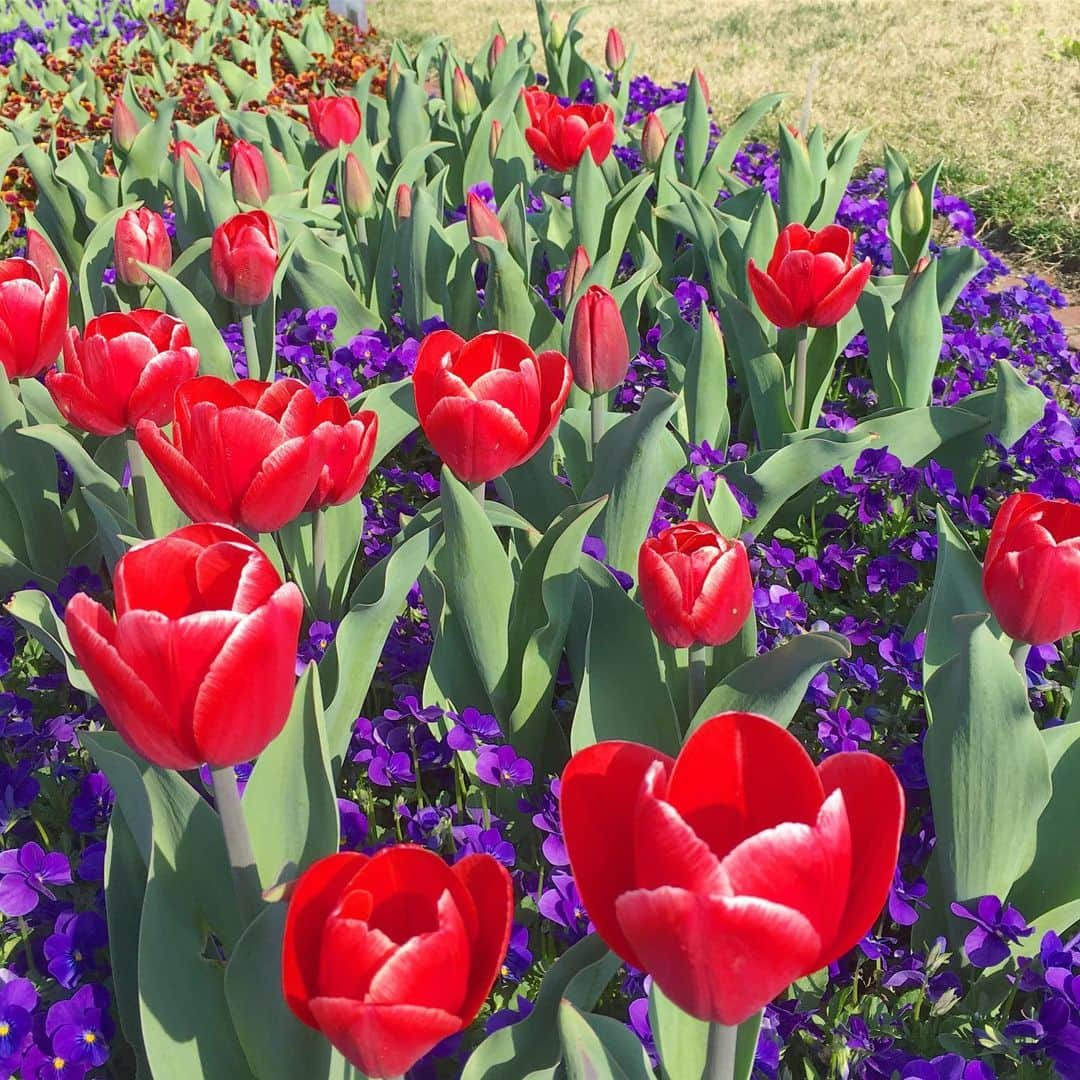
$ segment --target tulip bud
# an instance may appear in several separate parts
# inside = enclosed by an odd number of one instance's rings
[[[234,196],[237,201],[260,207],[270,195],[270,183],[266,163],[260,151],[252,144],[243,140],[236,140],[230,152],[230,177]]]
[[[347,211],[354,217],[365,216],[371,212],[374,202],[371,184],[365,169],[354,153],[350,151],[346,156],[344,166],[344,204]]]
[[[54,249],[46,238],[31,226],[27,230],[27,258],[38,270],[44,282],[50,281],[55,273],[67,275]]]
[[[140,125],[135,115],[123,100],[122,95],[117,95],[113,103],[111,132],[114,150],[118,150],[124,153],[129,152],[140,130]]]
[[[568,311],[571,303],[587,273],[591,267],[591,262],[584,246],[579,246],[571,258],[564,276],[560,292],[560,303],[563,310]]]
[[[166,271],[172,264],[171,241],[161,215],[146,208],[126,211],[117,222],[114,231],[114,259],[117,276],[122,283],[133,286],[144,286],[150,284],[150,277],[136,264],[145,263]]]
[[[400,184],[397,189],[395,196],[394,210],[395,218],[399,224],[411,216],[412,208],[412,194],[410,186],[406,184]]]
[[[479,260],[485,264],[490,262],[491,252],[486,246],[475,242],[478,237],[489,238],[507,244],[507,235],[503,226],[496,215],[482,198],[474,192],[470,191],[467,197],[466,216],[467,226],[470,237],[474,242],[472,246]]]
[[[489,157],[492,161],[496,157],[498,149],[503,133],[503,125],[497,120],[493,120],[491,126],[489,138]]]
[[[626,63],[627,57],[624,43],[617,29],[611,26],[607,34],[605,50],[605,61],[609,69],[614,72],[619,72]]]
[[[398,64],[395,61],[390,67],[387,75],[386,88],[387,101],[391,99],[395,93],[401,78],[401,72]]]
[[[646,118],[643,129],[641,144],[642,157],[646,165],[651,168],[655,168],[660,161],[667,139],[667,134],[661,121],[656,113],[650,113]]]
[[[711,107],[711,98],[709,86],[704,74],[700,67],[696,67],[694,71],[693,76],[698,82],[705,102],[707,107]]]
[[[175,156],[182,164],[185,178],[189,184],[197,190],[202,191],[202,179],[193,159],[201,157],[197,148],[189,141],[183,140],[176,143]]]
[[[489,72],[494,72],[498,62],[507,45],[506,39],[501,33],[497,33],[493,38],[488,52],[487,61]]]
[[[557,51],[561,48],[565,41],[566,37],[566,30],[561,20],[558,15],[552,15],[550,21],[549,42],[552,48]]]
[[[576,384],[590,394],[604,394],[622,383],[629,367],[630,351],[627,337],[617,301],[607,289],[595,285],[588,288],[575,307],[570,334],[568,357]]]
[[[455,113],[460,117],[465,117],[479,109],[479,102],[474,85],[461,67],[457,66],[453,72],[452,102]]]
[[[263,210],[254,210],[234,215],[214,230],[210,252],[211,277],[218,293],[226,299],[243,306],[254,307],[264,302],[271,293],[278,262],[278,235],[273,221]]]
[[[900,219],[903,232],[910,235],[918,235],[922,229],[925,221],[925,202],[922,192],[917,183],[912,182],[902,198],[900,210]]]

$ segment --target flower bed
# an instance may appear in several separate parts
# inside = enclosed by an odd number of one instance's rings
[[[581,125],[553,121],[562,105],[524,85],[530,46],[497,38],[469,65],[431,47],[415,58],[395,46],[385,100],[363,79],[348,100],[300,110],[328,75],[341,91],[359,71],[344,47],[295,85],[275,66],[265,111],[199,98],[176,131],[130,106],[132,130],[88,119],[78,130],[103,174],[71,173],[63,147],[21,155],[40,193],[26,250],[40,284],[71,279],[71,334],[57,376],[8,366],[0,460],[11,505],[42,508],[0,524],[2,588],[14,594],[0,623],[6,840],[0,859],[0,1067],[16,1077],[349,1075],[316,1028],[369,1077],[631,1076],[803,1076],[933,1078],[1080,1075],[1078,898],[1069,862],[1075,657],[1069,601],[1033,603],[1011,568],[983,580],[976,555],[1009,494],[1080,502],[1076,414],[1078,362],[1053,314],[1065,298],[1038,278],[1002,287],[1006,266],[978,244],[973,213],[900,159],[854,180],[845,143],[780,129],[778,146],[746,140],[769,107],[712,122],[703,78],[668,89],[634,77],[609,38],[609,74],[592,69],[540,8],[547,86],[589,108]],[[786,923],[756,936],[726,927],[688,940],[710,960],[700,983],[674,963],[692,919],[665,915],[638,937],[613,913],[617,855],[633,835],[657,887],[710,893],[680,860],[694,839],[644,815],[663,805],[695,822],[674,778],[703,761],[694,799],[811,800],[811,822],[833,787],[845,794],[846,876],[812,850],[756,853],[774,876],[744,887],[813,923],[814,949]],[[181,603],[172,572],[217,543],[241,551],[259,600],[231,598],[237,620],[277,604],[248,651],[193,687],[167,681],[185,642],[153,654],[154,604]],[[366,1039],[315,1005],[325,970],[362,971],[366,955],[347,926],[394,902],[402,879],[439,914],[403,1000],[428,1010]],[[853,251],[829,255],[828,273],[843,274],[846,310],[769,306],[775,241],[798,248],[802,221],[821,231],[833,220],[854,235]],[[73,391],[103,350],[128,365],[152,339],[167,417],[114,401],[116,380]],[[147,699],[110,681],[94,601],[139,618]],[[682,754],[645,797],[628,782],[574,796],[614,738],[646,745],[653,764]],[[137,570],[128,543],[169,533],[190,516],[258,534],[265,557],[238,534],[184,533],[155,571]],[[540,372],[467,438],[481,370]],[[235,782],[253,839],[256,889],[228,877],[238,866],[227,798]],[[703,546],[716,553],[693,587],[673,601],[662,567]],[[90,316],[143,307],[167,308],[186,324],[112,328]],[[347,448],[313,465],[315,411]],[[1072,511],[1055,503],[1031,544],[1064,539]],[[480,331],[517,335],[515,364],[495,358]],[[706,1022],[742,1041],[728,1072]],[[353,917],[322,910],[332,868]],[[264,453],[244,475],[235,460],[279,437],[293,455]],[[191,47],[190,26],[172,12],[152,25]],[[860,785],[826,782],[854,760],[873,778]],[[696,591],[731,601],[697,618]],[[194,694],[212,719],[182,729]],[[245,434],[230,444],[228,411],[245,413]],[[198,352],[206,379],[191,381],[184,349]],[[274,24],[233,10],[250,36]],[[848,879],[878,883],[858,904]],[[203,583],[199,613],[220,613]],[[257,393],[235,377],[277,380]]]

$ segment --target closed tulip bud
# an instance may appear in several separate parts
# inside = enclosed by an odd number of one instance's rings
[[[346,156],[344,166],[344,202],[346,210],[354,217],[366,216],[371,212],[374,202],[372,187],[365,169],[354,153],[350,151]]]
[[[468,116],[479,109],[479,102],[474,85],[462,68],[455,67],[452,83],[452,102],[455,113],[460,117]]]
[[[561,776],[560,818],[572,876],[598,935],[622,960],[651,975],[659,989],[678,1009],[700,1020],[734,1027],[753,1015],[796,980],[825,967],[853,948],[878,918],[892,885],[904,822],[905,794],[894,772],[882,758],[868,752],[836,752],[816,766],[796,737],[765,716],[730,711],[705,720],[692,732],[675,759],[645,744],[605,740],[575,753]]]
[[[568,264],[560,289],[560,303],[564,312],[569,310],[571,304],[591,266],[591,262],[584,246],[578,246]]]
[[[194,162],[194,158],[201,158],[199,151],[190,141],[182,140],[176,143],[175,156],[182,164],[185,179],[192,187],[201,192],[203,187],[202,178]]]
[[[126,104],[121,95],[117,95],[113,102],[113,108],[111,126],[111,133],[114,150],[118,150],[125,153],[131,149],[140,131],[140,126],[138,120],[132,111]]]
[[[400,224],[411,216],[412,210],[412,194],[411,187],[406,184],[400,184],[397,189],[395,195],[394,212],[396,221]]]
[[[565,41],[566,37],[566,30],[561,19],[557,14],[552,14],[550,21],[549,41],[552,48],[557,51],[561,48]]]
[[[342,143],[351,144],[358,136],[362,127],[362,116],[358,101],[350,96],[311,98],[308,103],[310,129],[320,146],[325,149],[333,149]]]
[[[489,159],[494,160],[497,154],[499,145],[501,141],[503,133],[503,125],[497,120],[493,120],[491,126],[489,138]]]
[[[41,273],[35,264],[26,259],[13,258],[0,261],[0,363],[9,379],[37,376],[56,361],[61,349],[68,323],[68,279],[61,271],[55,270],[47,277]]]
[[[617,302],[612,294],[601,286],[593,285],[586,290],[574,309],[569,341],[568,359],[577,385],[590,394],[605,394],[624,381],[629,366],[630,354],[628,340]]]
[[[499,59],[505,50],[507,45],[505,37],[500,33],[496,33],[490,45],[487,58],[487,64],[489,71],[493,73],[498,63]]]
[[[176,389],[197,375],[200,354],[192,346],[189,331],[182,322],[158,310],[138,309],[126,313],[112,312],[90,319],[82,333],[75,327],[69,328],[64,345],[64,369],[46,374],[46,386],[59,410],[71,424],[96,436],[112,436],[134,428],[143,419],[161,426],[172,422]]]
[[[911,269],[909,276],[914,276],[923,273],[930,265],[931,261],[930,257],[924,255],[919,258]]]
[[[693,76],[699,84],[706,106],[711,108],[711,96],[709,86],[705,76],[700,67],[696,67],[694,71]]]
[[[776,326],[785,329],[803,325],[820,328],[835,325],[853,308],[871,273],[872,265],[869,257],[856,265],[852,265],[853,237],[849,230],[837,224],[830,225],[819,231],[811,231],[801,224],[792,222],[780,233],[767,268],[763,272],[750,258],[747,269],[748,279],[754,297],[765,316]]]
[[[290,1009],[304,1023],[318,1031],[356,1068],[373,1080],[403,1076],[437,1044],[468,1027],[478,1014],[498,976],[510,938],[514,908],[513,885],[508,871],[490,854],[469,854],[450,867],[436,853],[414,844],[387,846],[372,857],[354,851],[335,854],[316,862],[299,878],[289,900],[281,949],[282,994]]]
[[[145,207],[138,210],[128,210],[117,221],[114,231],[114,260],[117,277],[125,284],[133,286],[145,286],[151,282],[146,272],[139,267],[138,263],[148,264],[162,270],[168,270],[172,264],[172,254],[171,241],[161,215]]]
[[[999,509],[992,526],[983,569],[983,586],[987,601],[1002,629],[1015,640],[1032,645],[1051,644],[1080,630],[1080,506],[1063,499],[1048,499],[1031,492],[1012,494]]]
[[[295,683],[295,659],[303,613],[303,598],[295,583],[283,584],[278,571],[260,548],[243,533],[221,524],[195,524],[132,548],[117,561],[113,576],[115,616],[83,592],[71,598],[64,621],[73,651],[116,730],[141,757],[164,769],[196,769],[206,762],[214,768],[229,767],[258,756],[281,731],[289,714]]]
[[[917,235],[923,228],[925,221],[925,201],[921,190],[917,183],[912,182],[902,198],[900,210],[900,219],[902,228],[905,233],[911,235]]]
[[[54,273],[65,274],[63,266],[53,247],[45,237],[34,228],[27,227],[27,259],[38,269],[43,281],[51,280]]]
[[[421,428],[435,451],[460,481],[471,485],[492,480],[532,457],[555,428],[572,384],[572,376],[566,358],[555,350],[536,354],[526,342],[506,332],[489,331],[467,341],[447,329],[428,334],[418,350],[413,378],[416,411]]]
[[[275,531],[303,513],[346,502],[357,496],[367,477],[377,435],[377,416],[372,410],[351,414],[344,399],[333,394],[318,402],[311,390],[291,377],[270,383],[246,378],[231,384],[210,375],[186,381],[175,394],[175,417],[170,438],[153,422],[144,419],[136,425],[137,441],[175,502],[194,521],[224,521],[256,532]]]
[[[620,71],[625,64],[627,59],[625,45],[617,28],[611,26],[607,33],[605,48],[605,61],[609,69],[614,72]]]
[[[394,61],[388,70],[386,84],[386,93],[388,101],[392,99],[398,87],[401,77],[401,73],[399,65]]]
[[[278,262],[278,236],[273,220],[262,209],[233,215],[214,231],[210,252],[210,264],[211,276],[216,289],[226,299],[243,306],[257,306],[265,301],[272,290]]]
[[[642,133],[641,150],[643,160],[648,167],[655,168],[660,161],[667,139],[667,134],[661,121],[656,113],[650,113],[646,118]]]
[[[721,645],[733,639],[739,632],[753,608],[753,583],[746,549],[741,541],[727,539],[710,526],[700,522],[688,521],[664,530],[641,545],[638,563],[638,587],[646,615],[656,635],[671,647],[682,648],[697,645]]]
[[[260,207],[270,195],[270,182],[266,163],[260,151],[252,144],[243,140],[237,140],[233,145],[230,152],[230,175],[234,196],[238,202]]]
[[[466,211],[466,221],[470,238],[474,241],[473,248],[480,262],[489,263],[491,256],[490,250],[482,244],[474,243],[479,236],[498,241],[503,244],[507,244],[507,235],[503,226],[496,215],[482,198],[474,192],[470,191],[467,196]]]

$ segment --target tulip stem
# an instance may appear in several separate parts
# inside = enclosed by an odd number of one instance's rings
[[[315,510],[312,515],[312,568],[314,588],[314,594],[311,598],[317,617],[329,619],[330,615],[330,595],[329,584],[326,578],[326,528],[325,511]]]
[[[605,432],[606,424],[607,403],[605,394],[595,394],[591,399],[590,406],[592,459],[594,470],[596,465],[596,449]]]
[[[231,868],[234,889],[241,916],[246,924],[250,923],[262,907],[262,891],[250,837],[244,816],[233,766],[212,769],[213,788],[216,804]]]
[[[486,490],[486,482],[481,482],[469,488],[478,503],[482,508],[485,504]]]
[[[131,481],[131,489],[134,505],[137,530],[144,539],[152,539],[154,534],[147,482],[147,461],[136,439],[128,439],[126,443]]]
[[[714,1022],[709,1025],[706,1066],[704,1076],[705,1080],[734,1080],[736,1067],[736,1058],[738,1031],[738,1026],[729,1026]]]
[[[796,347],[794,361],[794,372],[792,396],[792,418],[796,430],[802,430],[804,423],[808,345],[808,328],[806,324],[801,324],[796,329]]]
[[[262,371],[259,365],[259,361],[254,319],[254,309],[249,307],[242,315],[241,320],[248,377],[257,379],[262,377]]]
[[[708,663],[708,645],[694,644],[688,649],[688,725],[692,722],[705,697],[706,691],[706,678]]]

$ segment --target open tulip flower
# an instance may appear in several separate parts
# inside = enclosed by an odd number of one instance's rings
[[[753,582],[745,546],[738,540],[729,540],[705,523],[689,521],[665,529],[655,537],[646,539],[639,550],[638,585],[646,615],[656,635],[668,645],[678,648],[700,645],[720,645],[735,637],[753,609]]]
[[[1000,508],[993,522],[983,570],[983,588],[991,608],[1002,629],[1013,639],[1034,645],[1050,644],[1080,629],[1080,506],[1065,500],[1044,498],[1032,492],[1012,494]]]
[[[68,323],[68,284],[66,276],[56,269],[47,280],[35,264],[24,258],[12,258],[0,261],[0,363],[9,379],[37,376],[56,361],[60,353]]]
[[[160,426],[172,422],[176,389],[197,374],[200,354],[193,348],[187,327],[178,320],[157,310],[140,309],[125,313],[112,312],[89,320],[82,335],[75,326],[69,329],[64,345],[64,371],[49,371],[45,384],[62,415],[75,426],[94,435],[109,436],[134,428],[141,419]]]
[[[450,330],[439,330],[425,337],[418,352],[413,378],[417,414],[422,428],[434,449],[459,480],[472,485],[492,480],[530,458],[548,438],[559,418],[572,384],[572,373],[563,354],[553,351],[536,354],[521,338],[499,331],[486,332],[468,342]]]
[[[139,444],[179,507],[195,521],[224,521],[259,532],[278,529],[305,511],[345,502],[356,496],[368,475],[377,432],[377,415],[369,410],[352,415],[342,398],[331,397],[319,402],[309,388],[293,378],[270,383],[247,379],[232,383],[207,375],[185,383],[176,394],[172,442],[152,421],[139,422],[136,432]]]
[[[290,709],[295,681],[295,658],[304,603],[296,584],[284,584],[267,556],[244,534],[223,525],[199,525],[184,527],[163,538],[137,545],[119,559],[113,575],[116,617],[84,593],[77,594],[66,607],[65,623],[77,660],[90,679],[106,713],[126,742],[147,760],[163,768],[193,769],[205,762],[220,768],[255,758],[283,728]]]
[[[525,137],[530,147],[543,164],[556,171],[567,172],[574,170],[587,150],[597,165],[601,164],[611,151],[615,136],[615,122],[613,110],[607,105],[562,105],[555,95],[532,86],[523,92],[531,124],[525,131]]]
[[[438,1043],[468,1026],[478,1013],[494,983],[508,946],[514,908],[513,889],[508,871],[489,854],[468,855],[449,868],[437,854],[412,844],[387,847],[372,857],[353,852],[332,855],[314,864],[299,880],[290,898],[283,939],[282,978],[285,1000],[299,1019],[320,1031],[354,1065],[373,1080],[401,1076]]]
[[[362,125],[362,117],[359,105],[355,98],[347,96],[330,96],[322,98],[313,98],[308,103],[310,128],[319,145],[325,149],[335,149],[340,143],[351,144],[359,135]]]
[[[843,226],[833,224],[815,232],[798,223],[792,223],[781,232],[766,270],[762,272],[750,258],[748,265],[748,278],[754,297],[767,319],[776,326],[783,329],[805,326],[820,328],[835,325],[853,308],[871,274],[871,260],[867,258],[857,265],[852,265],[853,239],[851,232]]]
[[[706,721],[689,737],[676,760],[641,744],[613,741],[596,744],[575,754],[562,775],[560,812],[570,864],[585,908],[602,938],[623,960],[651,974],[663,993],[682,1010],[699,1019],[732,1027],[746,1020],[796,980],[831,963],[854,946],[874,923],[887,897],[896,864],[904,814],[903,790],[885,761],[867,752],[834,754],[816,767],[796,738],[764,716],[727,712]]]

